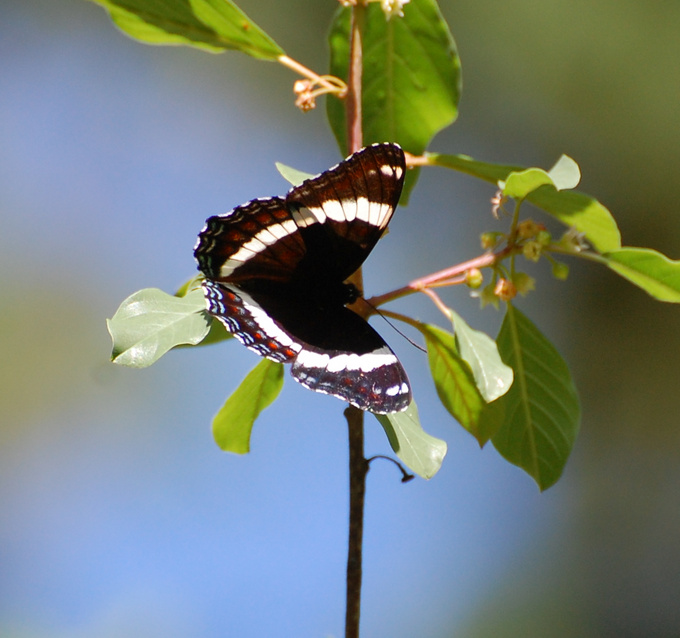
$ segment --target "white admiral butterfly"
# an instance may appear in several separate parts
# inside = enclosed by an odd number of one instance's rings
[[[335,166],[291,189],[286,196],[253,200],[223,215],[209,217],[193,252],[205,279],[203,285],[209,313],[220,320],[240,342],[260,355],[279,362],[292,363],[291,375],[305,387],[340,398],[359,408],[381,414],[406,410],[411,400],[411,390],[403,366],[383,339],[364,319],[345,306],[359,298],[359,290],[344,281],[360,267],[387,227],[401,194],[405,171],[404,153],[397,144],[382,143],[366,147]]]

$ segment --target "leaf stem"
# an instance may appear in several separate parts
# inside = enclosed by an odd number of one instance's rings
[[[342,80],[333,76],[325,75],[319,75],[310,69],[286,55],[282,55],[277,58],[278,62],[287,67],[316,84],[325,88],[327,92],[331,92],[339,95],[339,97],[343,97],[346,92],[347,88]]]
[[[443,302],[439,296],[433,290],[427,289],[423,289],[423,293],[427,295],[433,302],[437,308],[446,317],[450,320],[452,319],[451,311]]]

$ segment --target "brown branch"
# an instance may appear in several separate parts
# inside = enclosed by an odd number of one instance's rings
[[[359,638],[362,577],[362,552],[365,484],[369,465],[364,456],[364,412],[353,406],[349,406],[344,413],[347,420],[349,433],[349,472],[350,494],[348,557],[347,561],[345,638]],[[363,57],[362,53],[365,7],[359,4],[352,7],[350,38],[350,53],[347,92],[345,100],[348,147],[350,154],[359,150],[363,147],[362,113],[362,71]],[[351,277],[351,282],[361,291],[363,282],[361,268]]]
[[[345,638],[359,638],[362,577],[362,557],[363,523],[366,477],[370,465],[364,456],[364,412],[353,406],[349,406],[344,413],[348,424],[349,440],[349,478],[350,496],[349,537],[346,584],[347,588],[345,634]]]
[[[493,266],[513,251],[514,247],[507,247],[496,253],[486,253],[467,261],[415,280],[403,287],[386,293],[369,298],[366,302],[374,307],[378,307],[385,303],[417,292],[421,292],[426,288],[464,283],[464,279],[459,277],[474,268],[480,269]]]

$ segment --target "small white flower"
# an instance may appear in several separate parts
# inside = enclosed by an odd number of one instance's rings
[[[381,7],[385,15],[388,20],[395,16],[399,17],[403,17],[403,6],[411,0],[381,0]]]

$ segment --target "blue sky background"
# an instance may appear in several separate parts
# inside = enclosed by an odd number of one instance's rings
[[[346,435],[341,402],[306,391],[288,378],[282,396],[257,422],[249,456],[223,454],[212,441],[209,419],[258,358],[234,343],[174,352],[146,371],[120,369],[108,362],[110,345],[104,321],[131,292],[151,286],[173,291],[196,271],[191,250],[205,219],[255,197],[284,193],[288,187],[274,169],[275,160],[315,173],[340,159],[321,110],[303,115],[294,108],[290,71],[234,53],[216,56],[186,49],[142,46],[115,31],[102,9],[83,1],[1,0],[0,13],[0,635],[18,638],[341,636],[343,632],[347,502]],[[674,636],[680,634],[680,461],[677,411],[678,309],[655,302],[604,271],[576,264],[567,283],[552,282],[546,267],[538,267],[539,291],[520,304],[569,361],[583,400],[583,430],[562,481],[542,495],[525,474],[503,461],[490,445],[484,452],[442,409],[427,376],[427,358],[385,324],[374,323],[400,356],[411,376],[425,429],[450,445],[443,468],[434,479],[403,484],[389,463],[372,464],[367,498],[362,628],[366,637],[523,636]],[[483,160],[549,167],[563,151],[578,159],[584,173],[583,187],[613,209],[628,244],[650,245],[678,258],[677,176],[680,127],[676,106],[680,81],[679,13],[675,6],[629,2],[549,3],[538,13],[529,0],[489,13],[481,2],[441,2],[462,54],[465,87],[459,123],[434,141],[433,150],[466,153]],[[488,214],[493,188],[435,168],[423,173],[408,207],[398,209],[389,235],[372,254],[365,272],[367,292],[377,293],[478,254],[478,233],[498,226]],[[334,4],[250,2],[241,6],[293,56],[320,71],[325,63],[324,33]],[[501,317],[458,290],[445,296],[473,325],[495,334]],[[367,419],[367,454],[388,453],[388,444],[377,421]],[[408,299],[394,307],[432,321],[440,319],[423,299]]]

